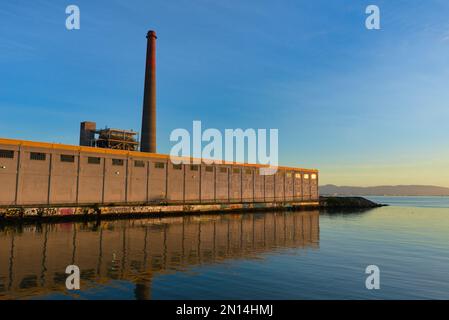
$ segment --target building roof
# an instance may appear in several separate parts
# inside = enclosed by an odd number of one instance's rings
[[[180,157],[172,157],[169,155],[164,154],[122,150],[104,148],[100,148],[84,146],[79,146],[54,143],[39,142],[23,140],[0,138],[0,144],[30,147],[42,148],[58,150],[67,150],[79,152],[96,153],[101,154],[118,155],[134,157],[168,159],[173,158],[179,160],[190,161],[190,163],[201,163],[205,161],[214,161],[213,164],[224,165],[235,165],[248,167],[269,168],[269,165],[257,164],[252,164],[236,162],[223,161],[219,161],[208,159],[204,159]],[[283,170],[289,170],[310,172],[317,173],[318,169],[310,169],[295,167],[279,166],[276,168]]]

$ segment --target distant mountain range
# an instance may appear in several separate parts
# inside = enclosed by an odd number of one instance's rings
[[[340,195],[345,196],[449,196],[449,188],[436,186],[420,185],[407,185],[385,186],[362,187],[328,185],[320,186],[320,195],[332,195],[336,196]]]

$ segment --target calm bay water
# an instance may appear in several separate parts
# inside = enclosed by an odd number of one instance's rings
[[[432,299],[449,299],[449,198],[369,197],[374,200],[393,205],[362,212],[325,213],[319,211],[216,215],[77,223],[48,224],[19,226],[0,226],[0,299]],[[81,271],[81,290],[74,293],[65,289],[65,267],[71,264],[78,265]],[[381,290],[367,290],[365,286],[365,268],[373,263],[381,269]]]
[[[397,196],[393,197],[379,196],[369,196],[365,197],[375,202],[388,204],[392,206],[412,207],[435,208],[449,208],[449,197],[435,196],[416,197],[410,196]]]

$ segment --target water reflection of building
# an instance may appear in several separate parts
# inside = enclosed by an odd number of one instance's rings
[[[171,217],[136,220],[106,221],[99,223],[55,224],[47,224],[39,226],[7,226],[0,230],[0,299],[11,299],[45,295],[53,292],[64,293],[66,276],[64,272],[67,265],[74,264],[80,266],[83,289],[106,283],[113,279],[123,279],[135,282],[135,298],[140,299],[151,299],[151,280],[154,275],[183,270],[195,265],[216,263],[229,259],[248,259],[255,258],[260,254],[288,248],[316,248],[319,244],[319,214],[315,211],[309,212],[298,212]]]

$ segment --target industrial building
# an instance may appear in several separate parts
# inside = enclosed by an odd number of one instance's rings
[[[137,132],[119,129],[105,129],[97,130],[95,122],[82,122],[80,129],[80,146],[76,146],[6,139],[0,139],[0,207],[47,206],[74,206],[135,204],[144,205],[196,204],[271,203],[306,203],[318,205],[319,192],[318,187],[318,171],[313,169],[279,167],[274,175],[263,175],[259,172],[263,165],[234,163],[223,162],[219,164],[206,165],[199,159],[199,164],[172,164],[169,155],[156,154],[156,62],[155,58],[156,36],[154,30],[147,33],[147,50],[140,148],[138,152]]]
[[[34,142],[4,139],[0,139],[0,179],[1,183],[0,206],[47,205],[70,205],[142,203],[220,203],[312,201],[318,201],[318,174],[317,170],[283,167],[279,167],[275,175],[262,175],[258,172],[263,165],[230,163],[207,165],[172,164],[168,155],[145,153],[141,152]]]

